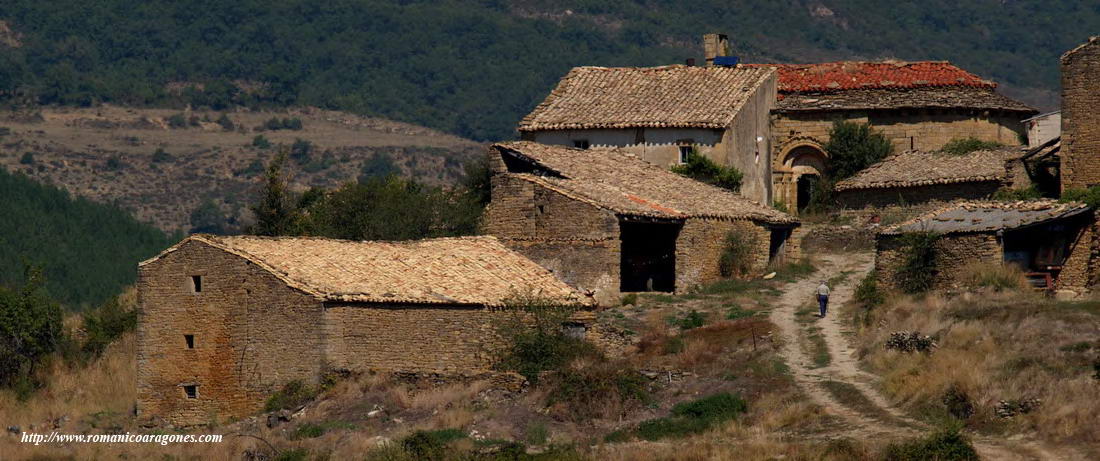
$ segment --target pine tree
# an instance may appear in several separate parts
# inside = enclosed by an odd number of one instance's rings
[[[299,214],[287,185],[287,178],[283,171],[288,156],[282,151],[270,163],[265,174],[265,183],[260,202],[251,208],[256,218],[256,222],[252,229],[252,234],[267,236],[296,235],[298,230]]]

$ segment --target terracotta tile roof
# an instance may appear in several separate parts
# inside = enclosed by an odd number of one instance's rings
[[[1014,112],[1020,112],[1022,116],[1039,113],[1037,110],[1025,104],[1002,95],[989,88],[961,86],[931,87],[905,89],[860,89],[837,92],[813,93],[795,93],[783,95],[776,105],[776,112],[820,111],[827,110],[862,110],[918,108],[941,108],[995,110]]]
[[[739,67],[692,67],[675,65],[663,67],[639,68],[578,67],[571,70],[545,100],[520,122],[519,131],[607,128],[660,127],[725,128],[729,125],[748,99],[775,73],[774,69],[764,66],[751,68]]]
[[[878,189],[972,182],[1001,181],[1005,179],[1007,172],[1005,162],[1022,155],[1026,152],[1023,148],[1010,147],[1002,149],[978,151],[963,155],[953,155],[940,152],[908,151],[892,155],[849,178],[838,182],[834,188],[838,191],[865,189]]]
[[[858,89],[899,89],[952,86],[978,87],[991,89],[996,87],[996,83],[981,78],[945,61],[924,61],[914,62],[892,61],[871,62],[853,61],[806,64],[745,64],[749,67],[766,66],[776,67],[779,73],[778,90],[781,93],[831,92]]]
[[[591,300],[559,280],[551,272],[505,246],[494,237],[487,236],[431,239],[404,242],[352,241],[319,238],[235,236],[215,236],[199,234],[193,235],[154,258],[140,264],[145,265],[175,251],[188,241],[202,242],[242,257],[269,271],[292,287],[327,301],[477,305],[500,306],[507,298],[519,294],[533,294],[571,304],[590,304]]]
[[[1079,215],[1090,210],[1088,206],[1079,202],[1061,203],[1050,200],[1003,202],[989,201],[970,201],[958,202],[921,216],[885,229],[879,233],[883,235],[895,235],[907,232],[929,231],[943,234],[985,232],[1014,229]]]
[[[534,172],[508,174],[539,184],[575,199],[625,215],[677,219],[700,217],[723,219],[741,219],[773,224],[796,224],[797,220],[786,214],[760,204],[733,192],[690,179],[648,162],[617,148],[595,148],[587,150],[522,141],[494,144],[491,148],[499,155],[507,155],[527,162],[535,168]]]

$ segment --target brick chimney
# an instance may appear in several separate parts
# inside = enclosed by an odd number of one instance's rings
[[[714,66],[714,57],[729,56],[729,44],[727,35],[723,34],[710,33],[703,36],[705,60],[707,66]]]

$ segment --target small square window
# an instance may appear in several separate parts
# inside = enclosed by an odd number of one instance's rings
[[[198,275],[192,275],[191,278],[191,289],[192,293],[198,293],[202,292],[202,276]]]
[[[184,337],[187,349],[194,349],[194,335],[190,334],[185,334]]]
[[[537,205],[537,212],[540,216],[541,215],[545,213],[545,205],[540,205]]]
[[[197,399],[197,385],[184,385],[183,387],[185,394],[188,399]]]
[[[688,158],[692,151],[692,147],[689,145],[678,145],[679,153],[679,162],[682,164],[688,162]]]
[[[586,139],[582,139],[578,140],[573,140],[574,147],[582,149],[589,149],[590,145],[589,141]]]

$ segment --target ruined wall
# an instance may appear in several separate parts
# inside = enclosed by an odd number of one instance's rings
[[[719,260],[724,249],[727,235],[732,232],[742,238],[755,243],[755,249],[752,253],[753,257],[751,275],[759,274],[767,267],[769,258],[770,231],[765,227],[749,221],[739,220],[687,219],[683,226],[676,241],[676,292],[689,291],[694,287],[715,282],[722,279],[719,269]],[[798,252],[798,243],[789,247],[791,251]]]
[[[1086,44],[1062,56],[1062,109],[1061,168],[1062,190],[1077,188],[1085,188],[1100,184],[1100,110],[1096,109],[1100,106],[1100,38],[1094,37]]]
[[[935,245],[937,258],[937,274],[933,289],[938,290],[953,289],[957,287],[964,268],[969,264],[977,262],[1003,263],[1003,247],[994,233],[979,233],[977,234],[951,234],[942,236]],[[876,239],[876,252],[875,269],[876,277],[883,288],[890,289],[898,289],[898,269],[902,266],[904,258],[904,249],[901,244],[899,236],[879,234]]]
[[[611,212],[563,195],[507,173],[497,173],[492,178],[492,200],[485,212],[485,228],[488,233],[501,239],[503,243],[553,272],[566,283],[583,291],[594,291],[597,302],[603,305],[617,302],[619,294],[620,241],[618,218]]]
[[[138,284],[140,314],[138,327],[137,372],[138,411],[143,416],[158,416],[175,424],[199,424],[247,415],[260,409],[268,394],[292,380],[315,382],[321,371],[324,349],[320,324],[322,304],[311,297],[289,288],[272,275],[241,258],[200,242],[191,241],[161,259],[140,268]],[[202,292],[191,293],[192,275],[202,275]],[[197,398],[191,399],[185,395],[183,384],[197,384]],[[194,335],[194,349],[187,349],[184,334]]]
[[[878,208],[901,204],[916,205],[932,202],[948,202],[959,199],[986,199],[992,196],[1001,185],[1001,181],[984,181],[978,182],[939,184],[909,187],[844,190],[836,193],[836,199],[843,208],[849,209]]]

